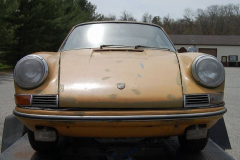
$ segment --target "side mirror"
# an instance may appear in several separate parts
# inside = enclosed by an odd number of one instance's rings
[[[197,48],[196,48],[193,46],[192,46],[188,48],[187,51],[188,52],[197,52]]]

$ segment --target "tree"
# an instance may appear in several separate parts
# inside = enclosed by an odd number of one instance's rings
[[[102,19],[102,20],[107,21],[116,21],[116,15],[112,14],[110,14],[107,16],[104,15]]]
[[[0,3],[0,59],[3,58],[4,54],[3,56],[2,51],[6,51],[11,49],[10,48],[14,47],[15,42],[14,41],[14,31],[17,26],[12,25],[12,23],[8,21],[8,15],[16,11],[18,6],[18,2],[16,1],[13,2],[9,1],[3,1],[1,0]]]
[[[240,11],[238,5],[229,4],[227,5],[221,5],[223,6],[217,5],[212,5],[208,7],[204,10],[202,9],[197,9],[196,11],[188,10],[185,12],[184,19],[191,27],[192,25],[192,33],[196,34],[200,34],[211,35],[209,34],[217,35],[236,34],[240,34],[239,26],[240,28],[240,20],[239,15]]]
[[[147,12],[143,14],[142,18],[142,22],[148,23],[152,23],[153,16]]]
[[[123,11],[121,17],[120,15],[120,19],[118,20],[123,21],[136,21],[136,20],[132,15],[132,14],[125,11]]]
[[[158,16],[154,16],[152,20],[152,23],[157,25],[162,26],[161,18]]]
[[[9,35],[11,32],[12,35],[6,44],[11,44],[6,47],[4,47],[8,45],[2,43],[4,37],[1,37],[0,42],[0,50],[3,52],[9,63],[15,64],[17,60],[26,55],[29,54],[40,51],[57,51],[60,45],[71,28],[73,26],[79,23],[101,19],[103,17],[95,12],[96,7],[86,0],[69,0],[65,1],[61,0],[6,0],[6,8],[1,9],[1,13],[10,10],[10,6],[15,6],[15,9],[10,11],[6,14],[2,14],[0,21],[4,21],[4,25],[9,26]],[[1,29],[1,33],[6,30]]]

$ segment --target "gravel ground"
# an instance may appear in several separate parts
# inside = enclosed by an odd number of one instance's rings
[[[11,72],[0,72],[0,109],[1,107],[0,112],[0,144],[2,143],[2,134],[5,117],[11,114],[15,104],[14,99],[14,89],[13,76]],[[0,145],[0,150],[1,150],[1,146]]]
[[[240,102],[240,76],[240,68],[225,67],[226,74],[225,93],[224,98],[228,111],[225,115],[224,117],[230,141],[232,148],[232,150],[227,150],[226,152],[228,153],[235,158],[235,159],[240,160],[240,130],[239,126],[240,118],[240,110],[239,106]]]
[[[227,106],[228,111],[225,115],[224,117],[231,144],[232,148],[232,150],[227,150],[228,153],[235,158],[235,159],[240,160],[240,128],[238,127],[240,120],[240,106],[239,108],[240,100],[240,82],[239,84],[240,76],[240,68],[233,68],[227,67],[226,69],[225,67],[226,73],[225,98],[226,108]],[[1,109],[0,116],[0,144],[1,144],[2,138],[2,132],[3,128],[4,120],[6,116],[12,114],[12,111],[14,107],[14,91],[13,78],[11,72],[0,72],[0,105]]]

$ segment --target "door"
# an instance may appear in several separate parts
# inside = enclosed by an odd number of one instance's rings
[[[221,61],[223,65],[223,66],[227,66],[227,56],[223,56],[221,57]]]

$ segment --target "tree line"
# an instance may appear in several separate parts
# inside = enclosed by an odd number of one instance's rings
[[[169,15],[162,17],[158,16],[154,16],[148,13],[143,13],[141,21],[143,22],[156,24],[164,28],[168,34],[184,34],[207,35],[240,35],[240,5],[229,4],[227,5],[211,5],[205,9],[201,9],[193,10],[189,8],[185,9],[184,14],[182,18],[176,20],[172,19]],[[119,19],[117,19],[115,15],[111,14],[107,16],[103,16],[104,20],[131,20],[136,21],[132,14],[125,11],[123,11]]]
[[[79,23],[90,21],[96,21],[102,19],[102,15],[95,12],[97,7],[86,0],[0,0],[0,59],[4,59],[6,63],[14,65],[20,58],[28,54],[41,51],[52,51],[56,52],[69,31],[73,26]]]
[[[105,15],[97,13],[96,10],[97,6],[85,0],[0,0],[0,60],[4,59],[5,63],[13,65],[22,57],[28,54],[41,51],[57,51],[62,42],[71,28],[75,25],[83,22],[94,21],[137,21],[132,14],[126,11],[122,12],[118,19],[114,14]],[[227,5],[214,5],[210,6],[205,9],[198,9],[194,11],[190,9],[186,9],[183,18],[175,20],[168,16],[162,17],[158,16],[154,16],[148,13],[144,13],[141,20],[143,22],[156,24],[161,26],[166,30],[168,34],[191,34],[212,35],[210,34],[219,35],[240,35],[240,10],[238,5],[229,4]]]

